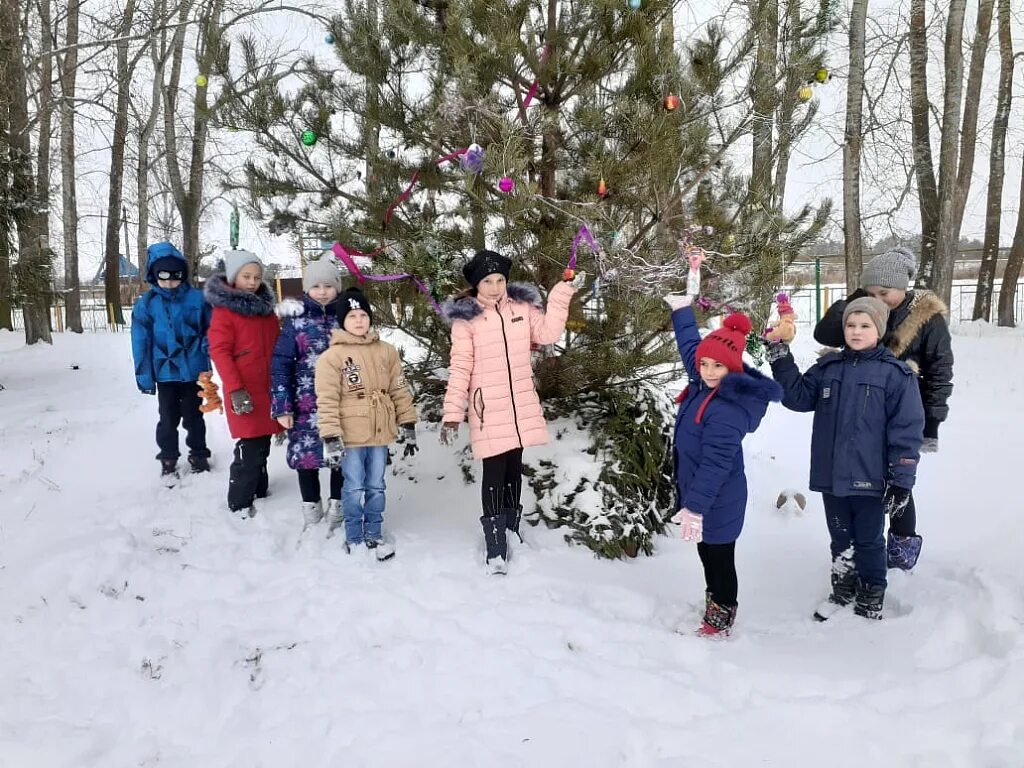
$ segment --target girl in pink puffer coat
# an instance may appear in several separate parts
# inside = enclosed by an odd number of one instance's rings
[[[478,251],[462,270],[472,288],[468,294],[447,302],[442,311],[452,326],[449,377],[443,411],[442,444],[451,445],[469,406],[470,438],[474,457],[483,461],[481,521],[487,547],[487,563],[492,573],[506,573],[507,530],[520,538],[522,467],[523,448],[546,444],[550,439],[534,383],[531,356],[533,344],[554,344],[563,334],[572,297],[586,275],[579,271],[572,281],[553,286],[548,298],[548,310],[545,314],[538,289],[532,286],[507,282],[512,260],[490,250]]]

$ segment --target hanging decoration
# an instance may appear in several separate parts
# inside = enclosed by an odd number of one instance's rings
[[[797,94],[798,99],[802,102],[807,102],[812,98],[813,94],[813,88],[809,85],[803,85],[798,89]]]
[[[483,173],[485,156],[483,148],[479,145],[473,142],[464,152],[461,157],[461,163],[462,167],[466,172],[480,175]]]
[[[403,280],[410,280],[416,285],[417,289],[429,299],[433,308],[437,313],[441,315],[441,308],[434,294],[426,283],[409,273],[401,273],[382,275],[370,275],[362,273],[353,257],[371,258],[385,251],[388,246],[383,246],[369,253],[364,253],[354,250],[346,249],[341,243],[337,242],[332,247],[332,251],[361,285],[367,281],[376,282],[393,282]]]
[[[318,142],[318,134],[313,129],[304,129],[300,135],[300,140],[303,145],[307,147],[312,147]]]
[[[328,33],[325,37],[325,43],[329,45],[333,45],[335,41],[335,39],[332,33]]]
[[[681,101],[679,97],[673,94],[670,94],[665,97],[663,102],[665,110],[671,112],[679,108]]]
[[[467,148],[462,148],[436,159],[434,164],[439,166],[461,157],[463,166],[467,169],[467,163],[476,163],[478,158],[479,166],[482,173],[484,152],[483,148],[476,144],[472,144]],[[420,171],[416,170],[412,175],[409,182],[404,190],[386,210],[383,222],[383,231],[387,230],[395,210],[410,197],[419,179]],[[467,161],[466,155],[473,152],[474,158]]]
[[[573,240],[571,248],[571,255],[566,267],[563,272],[563,279],[568,281],[574,278],[577,265],[577,253],[579,245],[581,241],[585,242],[595,254],[600,253],[601,249],[594,239],[586,225],[585,224],[580,226]]]
[[[642,4],[641,0],[628,0],[629,7],[633,10],[639,10]]]
[[[195,78],[195,83],[198,87],[203,88],[208,85],[208,79],[207,75],[203,74],[198,74]]]
[[[231,250],[238,250],[239,242],[240,218],[239,212],[237,204],[233,204],[229,220],[229,241]]]
[[[830,73],[828,69],[824,67],[820,67],[814,74],[814,80],[818,83],[822,84],[828,81],[831,77]]]
[[[498,186],[500,191],[506,194],[510,194],[513,190],[515,186],[515,181],[510,177],[506,176],[499,179]]]
[[[597,193],[600,199],[604,199],[607,195],[609,190],[605,181],[603,177],[599,181],[597,188]]]

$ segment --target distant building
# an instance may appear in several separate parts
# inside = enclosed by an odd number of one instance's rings
[[[139,269],[134,265],[124,256],[120,254],[119,259],[119,276],[122,281],[126,279],[131,280],[136,280],[139,276]],[[106,267],[105,260],[100,266],[96,275],[91,282],[93,284],[100,284],[105,281]]]

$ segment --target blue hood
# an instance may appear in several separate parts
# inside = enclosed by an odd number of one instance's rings
[[[185,273],[184,283],[189,280],[189,266],[187,261],[181,252],[171,243],[164,241],[152,244],[147,249],[147,270],[145,278],[148,283],[154,286],[159,285],[153,269],[153,266],[156,261],[166,258],[172,258],[180,262],[181,266]]]

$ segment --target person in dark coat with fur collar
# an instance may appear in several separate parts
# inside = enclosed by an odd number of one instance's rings
[[[863,296],[872,296],[882,301],[890,310],[883,343],[898,359],[906,362],[916,373],[925,413],[923,454],[937,452],[939,427],[949,416],[948,400],[953,390],[953,354],[948,322],[948,307],[931,291],[912,289],[912,283],[917,271],[915,255],[906,248],[898,247],[872,258],[864,267],[860,288],[847,299],[835,302],[815,327],[814,337],[819,343],[836,348],[844,346],[842,317],[848,302]],[[912,496],[907,509],[898,519],[891,521],[887,543],[888,567],[909,570],[915,566],[921,551],[922,539],[917,532],[916,506]]]
[[[205,299],[214,307],[208,336],[210,355],[229,400],[226,412],[230,434],[237,440],[230,470],[228,505],[232,511],[251,517],[255,515],[254,499],[266,497],[268,490],[267,462],[272,437],[284,428],[271,416],[271,370],[272,356],[279,333],[274,294],[263,281],[263,264],[255,254],[241,249],[225,253],[225,273],[212,275],[205,284]]]
[[[770,402],[782,399],[782,389],[776,382],[743,363],[742,357],[751,325],[747,316],[737,313],[726,317],[721,328],[701,339],[689,296],[670,295],[664,299],[670,306],[677,345],[690,383],[680,396],[675,428],[675,468],[681,509],[672,519],[681,524],[683,539],[695,541],[704,569],[707,587],[705,613],[697,634],[705,636],[726,636],[730,631],[736,616],[738,584],[735,566],[735,545],[743,526],[747,497],[747,489],[741,440],[759,426]]]

